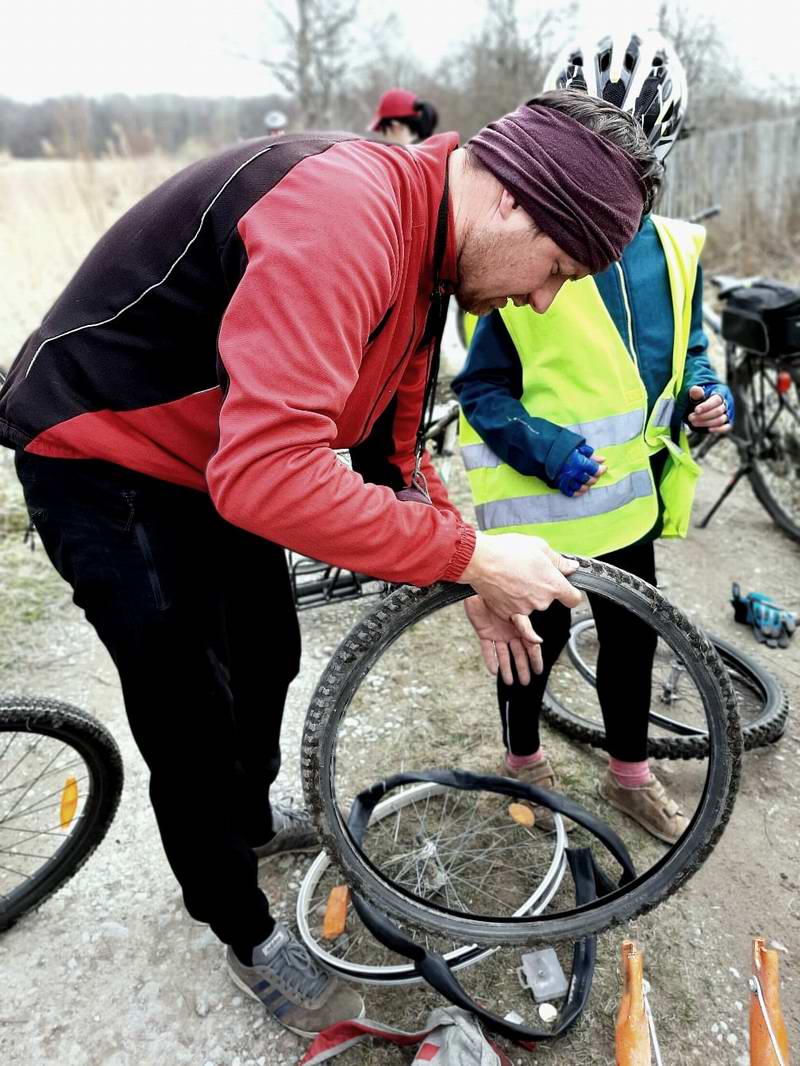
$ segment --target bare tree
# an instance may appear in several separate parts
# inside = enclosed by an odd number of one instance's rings
[[[731,72],[734,65],[722,37],[719,25],[709,16],[693,13],[683,0],[662,0],[658,7],[657,28],[673,45],[686,71],[690,92],[701,95],[717,91],[725,79],[725,71]]]
[[[483,26],[479,34],[458,48],[439,68],[439,79],[447,89],[443,110],[454,118],[456,127],[466,136],[540,92],[554,47],[566,33],[575,12],[574,2],[558,8],[542,8],[522,27],[515,0],[489,0]]]
[[[286,14],[272,1],[268,6],[282,29],[286,51],[280,60],[258,59],[296,101],[298,120],[302,128],[326,128],[332,124],[335,103],[346,82],[351,48],[350,29],[357,15],[358,0],[295,0],[295,13],[293,18]]]
[[[407,41],[396,13],[390,13],[363,25],[360,33],[361,45],[359,53],[367,58],[351,65],[347,99],[339,102],[339,113],[344,127],[363,132],[382,94],[391,88],[400,87],[416,93],[419,98],[429,99],[428,90],[431,79],[415,58],[412,47]]]

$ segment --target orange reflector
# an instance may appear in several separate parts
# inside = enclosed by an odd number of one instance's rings
[[[509,816],[516,822],[522,826],[531,827],[535,824],[535,815],[533,810],[525,804],[517,803],[513,803],[509,805],[508,812]]]
[[[624,987],[617,1018],[615,1035],[616,1061],[617,1066],[651,1066],[651,1044],[644,997],[643,970],[643,957],[635,942],[631,940],[624,940],[622,946],[622,968]]]
[[[780,371],[777,376],[777,389],[778,393],[783,394],[787,393],[791,388],[793,381],[791,374],[787,371]]]
[[[333,940],[340,936],[345,930],[349,900],[349,888],[345,885],[338,885],[331,890],[326,907],[323,923],[323,939]]]
[[[764,937],[754,937],[753,941],[752,978],[757,985],[751,988],[749,1028],[750,1040],[750,1066],[774,1066],[778,1061],[775,1051],[776,1043],[784,1063],[790,1063],[788,1034],[782,1012],[780,996],[781,988],[778,953],[776,949],[767,949]]]
[[[68,829],[75,815],[78,804],[78,785],[76,779],[70,775],[66,780],[62,790],[60,809],[60,823],[63,830]]]

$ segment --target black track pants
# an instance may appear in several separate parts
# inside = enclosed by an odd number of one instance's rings
[[[110,653],[118,670],[131,730],[150,771],[150,794],[166,855],[182,889],[188,911],[227,943],[259,943],[272,927],[267,900],[257,885],[257,862],[250,847],[267,841],[272,831],[268,792],[280,766],[279,734],[287,688],[299,669],[300,637],[282,548],[224,522],[202,492],[162,482],[105,462],[48,459],[17,452],[17,467],[31,515],[52,563],[73,588],[74,596]]]

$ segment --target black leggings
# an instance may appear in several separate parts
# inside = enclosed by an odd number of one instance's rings
[[[647,738],[651,691],[652,667],[657,641],[656,632],[625,609],[595,594],[588,594],[596,624],[599,649],[597,668],[597,693],[604,721],[610,755],[623,761],[641,761],[647,757]],[[540,747],[539,722],[542,699],[550,671],[568,641],[571,621],[571,610],[556,602],[547,611],[531,613],[530,618],[534,629],[543,639],[544,672],[533,676],[529,685],[523,686],[517,681],[508,687],[498,674],[497,689],[504,744],[513,755],[530,755]],[[602,560],[655,585],[654,547],[652,540],[606,554]]]

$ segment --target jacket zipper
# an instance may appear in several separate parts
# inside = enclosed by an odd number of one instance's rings
[[[623,301],[626,313],[628,332],[629,349],[638,371],[639,367],[638,355],[634,344],[632,318],[623,269],[618,261],[615,266],[618,273]]]

